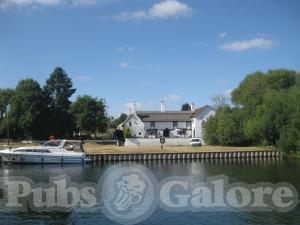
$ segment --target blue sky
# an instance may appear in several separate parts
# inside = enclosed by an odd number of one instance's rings
[[[193,102],[198,106],[209,104],[211,96],[218,94],[228,95],[246,75],[257,70],[267,71],[268,69],[285,68],[300,71],[300,1],[295,0],[95,0],[0,0],[0,88],[14,87],[20,79],[32,77],[43,85],[51,72],[57,66],[63,67],[72,79],[77,90],[76,96],[86,94],[106,99],[110,114],[114,116],[127,111],[127,107],[132,100],[137,101],[139,108],[152,110],[159,109],[161,99],[165,99],[167,110],[179,109],[183,102]]]

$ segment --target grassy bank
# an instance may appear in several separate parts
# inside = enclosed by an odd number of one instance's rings
[[[164,152],[168,153],[172,153],[201,152],[222,152],[245,151],[259,151],[270,150],[270,148],[253,146],[254,147],[240,147],[218,146],[212,146],[208,145],[199,147],[181,146],[164,146],[163,150],[161,150],[160,146],[150,146],[128,147],[112,145],[101,145],[94,143],[85,143],[84,146],[85,152],[88,154],[97,154],[116,153],[116,154],[120,153],[124,153],[128,154],[133,153],[159,153]],[[39,144],[33,143],[19,143],[13,142],[11,144],[12,148],[31,146],[36,146]],[[0,150],[3,149],[8,148],[7,143],[0,142]]]
[[[163,152],[170,153],[175,153],[198,152],[224,152],[243,151],[247,151],[270,150],[270,148],[260,147],[240,147],[208,146],[210,145],[198,147],[182,146],[164,146],[163,150],[161,150],[160,146],[151,146],[127,147],[123,147],[125,146],[120,147],[112,145],[103,145],[91,144],[89,143],[84,145],[85,152],[88,154],[97,154],[116,153],[116,154],[120,153],[124,153],[128,154],[133,153],[159,153]]]

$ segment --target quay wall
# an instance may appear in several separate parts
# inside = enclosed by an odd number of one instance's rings
[[[251,151],[217,152],[202,152],[196,153],[198,152],[182,153],[148,153],[130,154],[126,153],[122,154],[95,154],[87,155],[94,161],[137,161],[160,160],[175,160],[198,159],[218,159],[241,158],[276,158],[280,157],[279,151],[275,150],[266,150],[262,151]]]

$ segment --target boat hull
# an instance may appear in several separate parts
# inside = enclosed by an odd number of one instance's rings
[[[49,155],[33,154],[25,154],[5,153],[1,153],[2,161],[6,163],[18,163],[39,164],[66,164],[85,163],[89,161],[85,156],[85,155],[80,153],[71,155],[57,154],[53,155],[53,154]]]

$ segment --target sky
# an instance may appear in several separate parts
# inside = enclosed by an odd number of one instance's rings
[[[20,79],[33,78],[43,86],[54,68],[58,66],[62,67],[72,79],[76,92],[72,99],[85,94],[105,99],[108,106],[109,115],[118,116],[122,111],[127,113],[132,101],[136,101],[139,110],[160,110],[160,100],[165,100],[166,110],[179,110],[184,102],[193,102],[199,107],[211,103],[211,97],[217,94],[229,96],[231,91],[239,85],[246,75],[259,70],[266,72],[267,70],[283,68],[300,71],[300,1],[296,0],[0,0],[0,88],[14,88]]]

